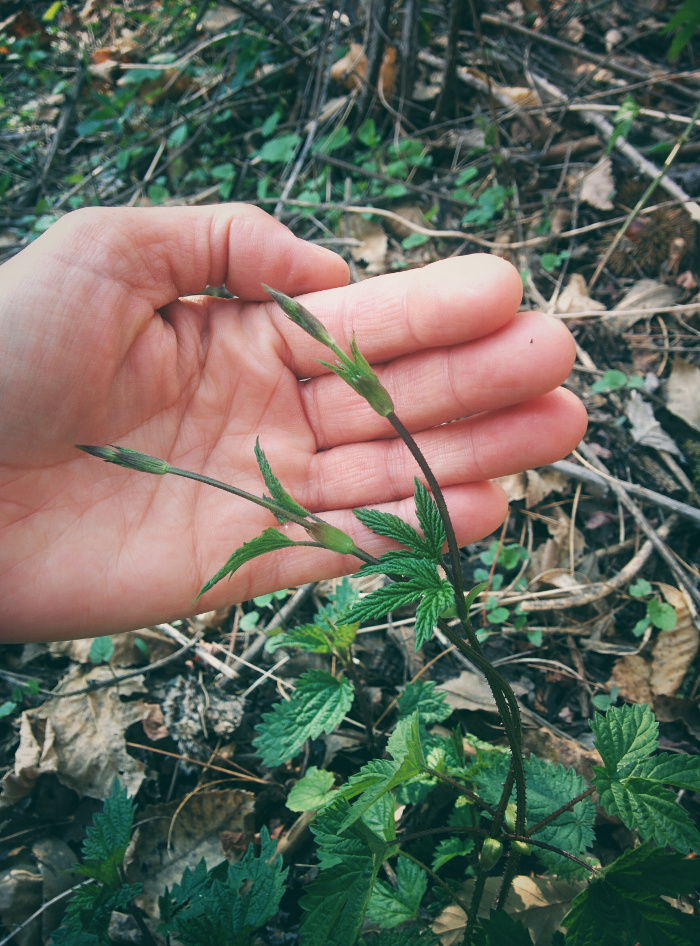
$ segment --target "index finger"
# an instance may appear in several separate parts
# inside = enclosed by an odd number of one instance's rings
[[[364,356],[372,363],[385,363],[398,357],[431,348],[460,344],[489,334],[507,323],[516,315],[522,295],[522,280],[512,264],[486,253],[443,260],[412,271],[375,277],[342,289],[331,289],[299,296],[298,300],[320,320],[345,351],[353,333]],[[289,350],[290,367],[299,378],[313,377],[326,372],[317,359],[332,360],[333,356],[326,347],[315,341],[284,316],[276,303],[270,303],[269,311]]]

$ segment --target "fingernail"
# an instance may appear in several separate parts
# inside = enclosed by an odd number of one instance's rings
[[[328,260],[329,257],[332,257],[336,259],[342,259],[339,254],[332,250],[326,247],[319,244],[310,243],[308,244],[320,257],[322,256],[324,260]]]

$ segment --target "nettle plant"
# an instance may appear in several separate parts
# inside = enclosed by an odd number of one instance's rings
[[[394,515],[367,508],[354,513],[367,528],[402,547],[375,557],[356,545],[352,537],[302,507],[277,480],[258,442],[254,451],[269,496],[257,496],[126,447],[80,447],[103,460],[146,473],[179,475],[221,488],[270,509],[281,524],[291,520],[304,528],[309,540],[295,541],[272,526],[241,546],[203,587],[197,597],[255,557],[299,544],[356,556],[362,564],[358,575],[384,576],[384,584],[360,598],[346,580],[312,622],[272,636],[267,649],[283,647],[329,656],[329,670],[313,669],[300,675],[290,699],[275,705],[258,726],[254,745],[267,767],[291,760],[308,740],[334,731],[356,703],[376,756],[339,785],[332,773],[311,766],[288,794],[291,811],[316,811],[312,827],[320,869],[301,900],[300,940],[303,946],[374,944],[385,946],[436,943],[430,919],[450,901],[464,910],[464,946],[533,946],[529,929],[508,913],[508,897],[524,857],[524,872],[538,871],[579,882],[579,891],[550,941],[554,946],[691,945],[700,941],[700,920],[668,901],[700,886],[700,844],[700,834],[673,789],[700,792],[700,758],[658,751],[658,726],[649,706],[627,704],[596,715],[590,726],[602,760],[590,786],[574,770],[523,754],[521,715],[511,686],[486,656],[468,615],[486,581],[464,593],[459,548],[440,487],[415,441],[395,413],[393,401],[352,339],[348,356],[312,314],[288,296],[268,290],[290,319],[333,352],[336,362],[323,362],[390,422],[415,459],[428,487],[416,478],[414,497],[420,531]],[[397,721],[386,743],[364,699],[353,650],[359,625],[407,605],[415,606],[415,644],[419,650],[437,628],[487,679],[502,722],[507,748],[441,726],[452,713],[433,683],[411,682],[397,700]],[[278,907],[286,875],[264,828],[259,858],[251,848],[239,864],[189,870],[161,904],[162,931],[182,942],[212,946],[246,943]],[[68,924],[75,933],[92,913],[86,903],[125,907],[138,892],[126,882],[121,865],[130,827],[126,797],[116,789],[105,810],[121,810],[121,833],[98,832],[88,837],[85,872],[92,880],[68,909]],[[595,792],[602,810],[634,832],[639,842],[604,867],[589,853],[594,843]],[[420,807],[433,792],[452,807],[443,825],[423,830],[400,830],[408,821],[420,823]],[[523,550],[515,545],[500,553],[492,548],[483,561],[509,570],[523,560]],[[91,919],[90,943],[107,942]]]

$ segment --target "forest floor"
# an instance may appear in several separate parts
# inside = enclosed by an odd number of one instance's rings
[[[520,700],[527,750],[589,778],[597,757],[589,724],[594,711],[625,703],[650,705],[658,721],[663,749],[700,754],[700,501],[700,126],[700,48],[697,37],[668,59],[674,36],[663,29],[680,5],[659,0],[586,5],[558,3],[462,4],[462,16],[449,18],[442,4],[369,4],[385,21],[368,28],[364,4],[275,3],[88,3],[0,3],[0,260],[8,259],[76,207],[199,204],[238,199],[261,205],[301,236],[344,254],[355,281],[478,250],[510,259],[522,274],[525,305],[564,319],[577,343],[577,361],[567,384],[585,403],[591,420],[585,440],[568,460],[502,479],[511,507],[502,531],[461,550],[465,580],[489,582],[471,613],[487,653],[504,671]],[[298,676],[310,668],[335,668],[324,655],[263,649],[271,630],[308,623],[347,586],[325,581],[113,639],[0,646],[0,943],[45,943],[60,917],[85,829],[118,775],[139,804],[140,837],[129,856],[132,875],[151,877],[151,891],[177,880],[186,864],[239,856],[264,825],[280,843],[294,880],[280,912],[259,935],[265,943],[297,942],[299,892],[315,869],[308,815],[284,806],[289,791],[310,765],[329,770],[342,781],[372,756],[360,709],[283,764],[265,767],[253,742],[262,714],[290,693]],[[495,745],[502,739],[494,704],[482,680],[439,633],[416,654],[410,607],[357,632],[354,661],[377,739],[395,718],[397,697],[410,681],[435,681],[451,709],[449,725]],[[629,831],[599,815],[595,853],[603,863],[630,845]],[[138,941],[127,916],[109,932],[114,943]],[[700,798],[687,792],[682,804],[698,822]],[[167,832],[183,811],[174,845]]]

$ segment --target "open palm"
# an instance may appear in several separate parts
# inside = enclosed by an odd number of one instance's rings
[[[4,639],[77,637],[126,630],[191,613],[194,594],[240,544],[277,522],[266,510],[189,480],[146,475],[99,462],[76,451],[75,443],[119,443],[163,458],[173,465],[206,474],[260,495],[264,489],[252,450],[257,436],[282,484],[304,506],[351,534],[359,546],[376,555],[390,544],[368,532],[351,513],[355,506],[373,504],[411,519],[413,480],[418,468],[389,425],[316,360],[329,353],[286,319],[262,288],[263,282],[301,299],[343,345],[353,335],[392,395],[398,415],[414,433],[444,489],[461,544],[491,533],[505,515],[505,496],[488,478],[551,461],[568,453],[584,433],[586,412],[573,396],[557,387],[569,372],[574,355],[571,337],[559,322],[538,314],[517,313],[521,281],[511,266],[491,256],[462,257],[347,287],[347,268],[340,258],[303,242],[255,207],[225,207],[81,211],[67,216],[0,271],[0,630]],[[355,570],[358,560],[317,549],[295,548],[258,558],[212,589],[196,606],[202,610],[286,586]],[[193,295],[224,283],[236,299]]]

